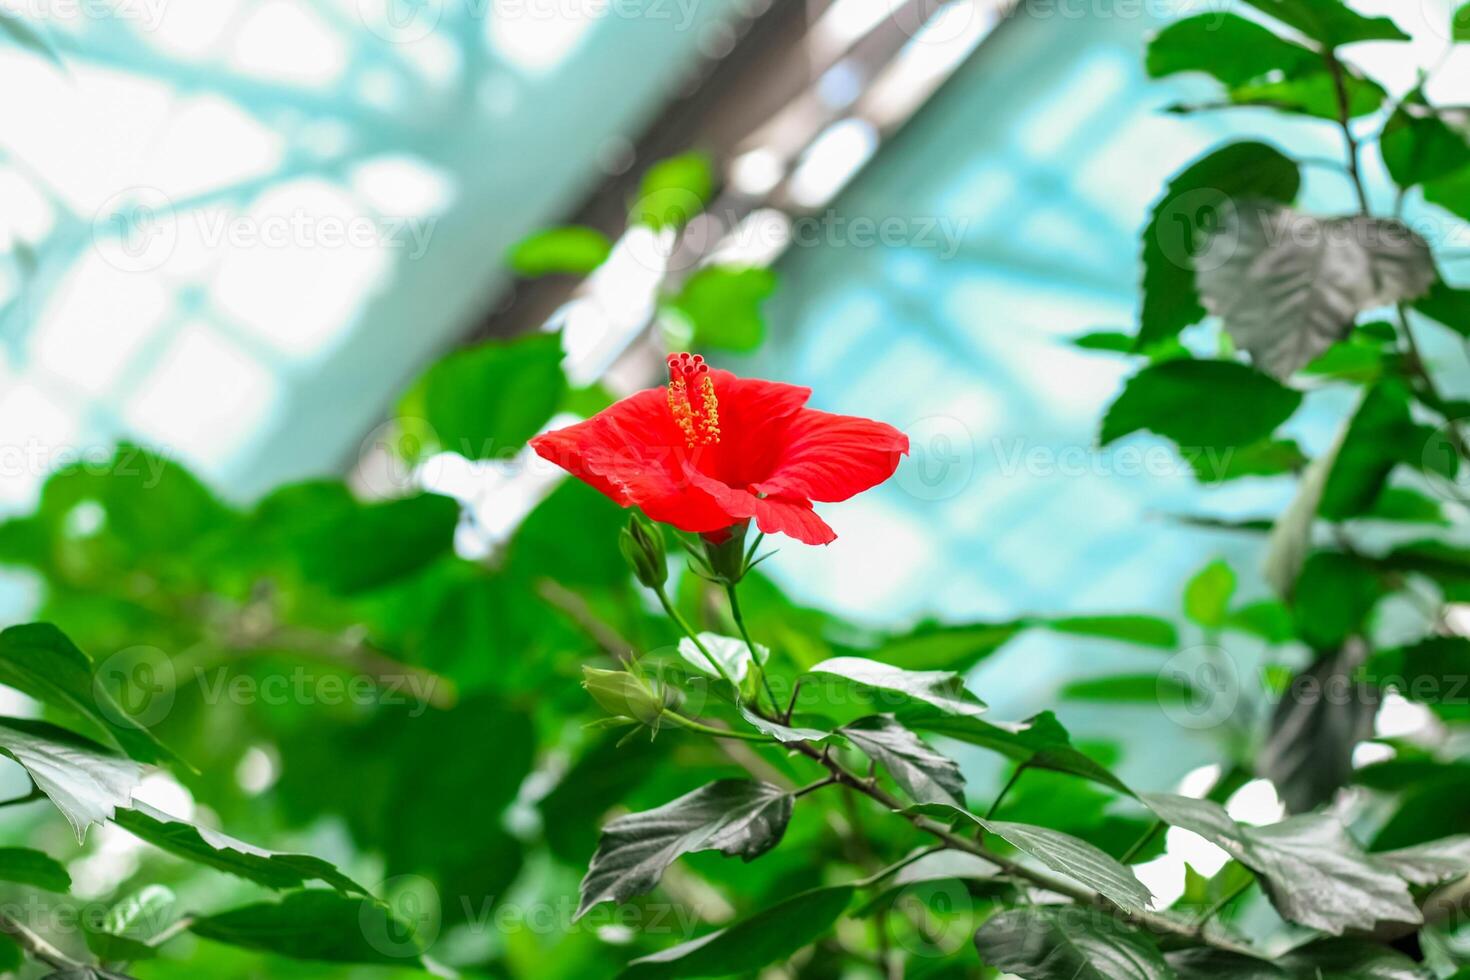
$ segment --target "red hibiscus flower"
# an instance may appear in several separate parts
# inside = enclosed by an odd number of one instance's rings
[[[644,390],[620,401],[584,422],[537,437],[531,443],[536,452],[626,507],[638,506],[650,518],[687,531],[714,535],[753,518],[762,532],[786,534],[809,544],[829,544],[837,535],[813,510],[813,502],[840,502],[889,478],[909,446],[907,437],[889,425],[862,418],[825,413],[805,407],[811,389],[776,382],[739,378],[727,371],[710,369],[701,357],[682,353],[668,356],[670,381],[666,388]]]

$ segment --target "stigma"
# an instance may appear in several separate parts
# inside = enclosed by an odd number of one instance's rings
[[[709,367],[702,357],[685,352],[667,355],[669,382],[667,388],[668,404],[675,423],[684,435],[687,446],[691,448],[720,443],[718,404]]]

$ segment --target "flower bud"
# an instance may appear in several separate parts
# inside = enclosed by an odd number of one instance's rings
[[[626,718],[656,729],[664,710],[664,698],[659,692],[629,672],[583,667],[583,686],[598,704],[615,717]]]
[[[665,543],[661,530],[641,514],[635,513],[631,516],[628,526],[620,531],[619,548],[638,581],[647,588],[659,589],[666,583],[668,574]]]
[[[747,572],[746,538],[749,522],[743,521],[717,533],[702,535],[706,559],[715,578],[730,584],[738,584]]]

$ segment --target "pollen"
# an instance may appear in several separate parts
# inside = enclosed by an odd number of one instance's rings
[[[683,434],[689,448],[720,443],[720,428],[718,402],[709,368],[701,356],[678,352],[667,357],[670,380],[667,389],[668,404],[675,423]]]

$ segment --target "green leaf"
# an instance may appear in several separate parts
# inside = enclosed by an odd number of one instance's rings
[[[1293,812],[1304,812],[1331,801],[1338,790],[1351,780],[1353,751],[1359,742],[1371,736],[1380,698],[1374,686],[1358,682],[1354,675],[1362,663],[1366,648],[1360,641],[1354,641],[1323,657],[1292,679],[1273,709],[1265,741],[1258,752],[1257,768],[1275,783],[1286,806]]]
[[[700,641],[737,685],[745,680],[752,660],[750,649],[743,639],[730,637],[710,632],[702,632],[698,634]],[[720,676],[701,651],[689,637],[682,637],[678,644],[678,651],[681,657],[702,674],[712,677]],[[765,664],[770,658],[770,649],[756,643],[755,650],[761,664]]]
[[[1218,803],[1165,794],[1147,794],[1142,798],[1161,821],[1197,833],[1261,876],[1264,890],[1284,918],[1336,936],[1351,928],[1369,930],[1381,921],[1418,923],[1422,918],[1404,880],[1379,866],[1355,843],[1335,816],[1308,813],[1264,828],[1237,824]]]
[[[1370,508],[1363,516],[1369,519],[1401,523],[1449,526],[1450,522],[1445,517],[1441,503],[1411,488],[1394,486],[1385,486]]]
[[[1366,17],[1350,9],[1339,0],[1245,0],[1252,6],[1330,48],[1363,41],[1380,40],[1407,41],[1411,38],[1386,17]]]
[[[1337,84],[1330,73],[1323,68],[1306,71],[1295,77],[1265,80],[1236,87],[1229,91],[1229,98],[1235,105],[1268,107],[1276,110],[1303,114],[1323,119],[1337,120],[1341,113]],[[1348,97],[1348,111],[1351,118],[1377,113],[1388,96],[1382,86],[1364,77],[1354,69],[1344,65],[1343,83]]]
[[[1367,514],[1382,493],[1392,468],[1401,463],[1418,468],[1423,466],[1424,447],[1432,435],[1432,430],[1413,421],[1410,410],[1410,395],[1403,383],[1395,379],[1386,379],[1368,390],[1349,425],[1324,487],[1318,513],[1325,519],[1339,521]]]
[[[416,431],[426,425],[423,450],[427,453],[437,447],[472,460],[512,458],[550,419],[564,399],[568,384],[561,368],[563,355],[560,333],[534,333],[504,341],[492,341],[448,355],[429,368],[406,394],[399,408],[405,431]]]
[[[1173,22],[1160,31],[1148,45],[1146,63],[1149,76],[1158,78],[1189,71],[1206,72],[1229,87],[1238,86],[1276,72],[1291,76],[1310,70],[1323,71],[1323,61],[1320,55],[1302,46],[1284,39],[1259,23],[1228,13],[1207,13]]]
[[[1220,147],[1194,163],[1173,178],[1154,207],[1142,236],[1143,294],[1140,328],[1133,350],[1144,351],[1179,334],[1186,327],[1198,322],[1206,315],[1195,286],[1194,270],[1202,234],[1216,229],[1240,201],[1265,200],[1292,203],[1302,182],[1297,163],[1274,148],[1259,142],[1239,142]]]
[[[1254,635],[1273,645],[1288,642],[1295,634],[1291,613],[1283,603],[1273,599],[1266,599],[1242,606],[1230,613],[1225,623],[1225,627]]]
[[[975,943],[982,960],[994,968],[1025,980],[1176,980],[1151,937],[1107,915],[1075,906],[1011,909],[989,918],[976,933]]]
[[[1214,949],[1189,949],[1169,953],[1166,958],[1181,980],[1430,980],[1434,975],[1394,950],[1362,940],[1321,940],[1299,948],[1272,962]]]
[[[1236,577],[1229,564],[1222,560],[1216,560],[1197,573],[1186,585],[1184,593],[1184,612],[1191,620],[1208,629],[1219,629],[1225,625],[1230,601],[1236,588]]]
[[[1470,148],[1463,137],[1449,126],[1431,109],[1419,101],[1409,101],[1400,106],[1386,123],[1381,139],[1381,151],[1388,170],[1397,185],[1404,189],[1451,175],[1470,165]]]
[[[637,200],[632,211],[632,219],[653,228],[681,228],[702,211],[713,195],[714,175],[710,159],[702,153],[691,152],[660,161],[649,168],[642,179]]]
[[[602,232],[584,226],[568,226],[537,231],[519,242],[510,250],[509,261],[515,272],[524,277],[538,277],[553,274],[588,275],[607,260],[613,244]]]
[[[969,717],[929,717],[916,719],[910,724],[918,730],[951,738],[995,751],[1027,767],[1066,773],[1090,780],[1131,796],[1134,792],[1107,769],[1072,745],[1069,733],[1051,712],[1044,712],[1020,723],[991,722]]]
[[[750,861],[772,849],[780,840],[791,817],[794,797],[769,783],[746,780],[719,780],[652,810],[629,814],[610,822],[604,829],[598,849],[581,884],[581,898],[577,912],[578,919],[601,901],[619,902],[654,889],[667,867],[682,855],[711,849]]]
[[[158,951],[148,943],[172,922],[171,912],[176,900],[174,893],[161,885],[150,885],[111,906],[99,924],[84,919],[83,926],[88,947],[103,963],[132,962],[154,958]]]
[[[1452,37],[1455,42],[1465,42],[1470,41],[1470,2],[1459,8],[1455,13],[1452,22]]]
[[[651,777],[665,762],[672,743],[668,740],[633,739],[624,741],[625,732],[608,732],[587,748],[550,792],[538,804],[546,840],[555,856],[571,865],[585,865],[595,850],[602,816]]]
[[[23,766],[36,785],[64,815],[81,842],[90,826],[112,818],[116,810],[129,804],[134,790],[142,781],[143,770],[139,764],[59,727],[42,722],[12,718],[0,718],[0,751]]]
[[[1428,244],[1416,232],[1396,220],[1356,216],[1323,220],[1274,203],[1250,202],[1227,212],[1198,263],[1197,285],[1208,311],[1222,318],[1227,332],[1261,370],[1278,378],[1286,378],[1349,334],[1360,311],[1416,299],[1428,293],[1437,276]]]
[[[865,718],[838,730],[872,760],[885,768],[898,786],[917,803],[942,803],[963,807],[965,785],[958,766],[954,761],[933,749],[889,714]]]
[[[312,880],[320,880],[343,894],[369,895],[367,891],[326,861],[310,855],[274,852],[242,842],[217,831],[198,826],[167,814],[141,802],[133,802],[130,808],[117,810],[113,822],[139,838],[175,856],[243,878],[274,889],[296,888]]]
[[[1316,552],[1308,558],[1297,581],[1293,601],[1293,614],[1297,635],[1315,650],[1334,650],[1342,646],[1348,638],[1362,631],[1377,602],[1384,593],[1384,587],[1372,568],[1355,558],[1338,552]]]
[[[451,498],[427,492],[388,501],[365,503],[355,500],[346,486],[329,480],[285,486],[261,501],[251,525],[255,533],[279,543],[304,581],[342,595],[361,593],[406,578],[452,552],[461,507]]]
[[[855,917],[864,917],[879,909],[888,907],[892,904],[889,899],[919,884],[955,880],[990,881],[1002,873],[996,865],[966,851],[943,849],[923,856],[881,880],[871,896],[851,914]]]
[[[57,628],[48,622],[9,627],[0,633],[0,681],[62,712],[68,720],[81,721],[84,733],[116,746],[133,758],[145,764],[178,760],[149,731],[136,723],[113,699],[96,675],[92,660]]]
[[[1138,673],[1113,675],[1069,681],[1061,687],[1060,694],[1063,699],[1107,703],[1161,704],[1167,702],[1196,702],[1204,699],[1180,678],[1168,673]]]
[[[1196,478],[1200,483],[1219,483],[1246,477],[1275,476],[1298,472],[1308,463],[1308,459],[1295,441],[1284,439],[1268,439],[1252,445],[1228,448],[1222,453],[1203,452],[1193,455],[1190,459]]]
[[[1376,653],[1364,669],[1365,677],[1378,687],[1394,687],[1403,697],[1431,706],[1443,719],[1460,721],[1470,720],[1470,686],[1466,682],[1470,666],[1470,639],[1458,636],[1432,636],[1409,646]]]
[[[1436,205],[1463,219],[1470,220],[1470,167],[1469,167],[1423,183],[1423,195],[1426,202]]]
[[[623,980],[663,980],[669,978],[737,975],[754,976],[765,966],[788,957],[827,933],[850,903],[855,889],[844,885],[817,889],[798,894],[735,924],[665,950],[633,960],[619,976]]]
[[[412,967],[419,966],[422,952],[414,935],[416,923],[405,922],[386,907],[369,899],[350,898],[328,890],[293,891],[274,903],[260,903],[196,919],[189,930],[208,940],[300,960]]]
[[[1394,850],[1375,853],[1371,857],[1411,884],[1424,887],[1434,886],[1470,874],[1470,834],[1454,836]]]
[[[66,868],[48,855],[40,851],[27,848],[9,847],[0,849],[0,881],[4,881],[30,885],[48,891],[64,894],[70,890],[71,880]]]
[[[901,710],[918,706],[927,706],[943,714],[974,717],[983,713],[986,707],[982,701],[966,689],[963,677],[951,671],[909,671],[866,658],[846,656],[826,659],[809,669],[806,676],[821,675],[840,678],[853,684],[861,692],[871,697],[885,711]]]
[[[1171,649],[1178,645],[1178,637],[1174,626],[1167,621],[1146,615],[1120,614],[1061,617],[1047,621],[1045,625],[1054,631],[1067,634],[1102,638],[1162,649]]]
[[[1387,570],[1423,575],[1431,580],[1439,587],[1448,602],[1470,602],[1470,551],[1441,541],[1425,540],[1407,543],[1393,548],[1379,564]]]
[[[912,807],[911,811],[952,822],[967,821],[992,834],[1056,872],[1095,891],[1125,911],[1135,913],[1147,910],[1152,899],[1151,894],[1129,868],[1088,842],[1059,831],[1033,825],[984,819],[962,808],[939,803],[930,803]]]
[[[1071,343],[1080,349],[1103,351],[1118,353],[1132,353],[1134,344],[1134,339],[1132,335],[1119,331],[1094,331],[1072,338]]]
[[[688,346],[694,348],[713,348],[742,352],[752,351],[759,347],[765,336],[765,324],[762,307],[778,287],[778,278],[772,270],[762,267],[706,266],[687,280],[677,295],[667,301],[667,308],[685,320],[691,330]]]
[[[750,711],[745,705],[741,704],[738,710],[744,720],[757,730],[771,736],[784,743],[807,742],[819,742],[832,737],[836,733],[829,731],[804,727],[794,727],[764,718]]]
[[[1223,448],[1253,445],[1267,437],[1299,407],[1301,394],[1244,365],[1227,361],[1176,360],[1147,366],[1127,382],[1123,392],[1108,410],[1102,423],[1101,442],[1104,446],[1130,433],[1146,428],[1188,449]],[[1230,412],[1218,411],[1224,403],[1233,406]]]
[[[888,638],[873,653],[873,659],[909,670],[949,670],[964,672],[997,651],[1029,625],[1025,620],[996,623],[976,623],[953,625],[924,624],[907,633]]]

